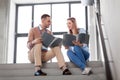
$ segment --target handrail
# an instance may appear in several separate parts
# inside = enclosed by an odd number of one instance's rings
[[[107,51],[104,39],[103,31],[101,25],[101,19],[99,13],[96,13],[95,15],[96,19],[97,25],[96,25],[100,35],[101,43],[103,51],[104,61],[105,64],[104,65],[105,69],[106,77],[107,80],[113,80],[113,79],[110,67],[109,60],[107,55]]]

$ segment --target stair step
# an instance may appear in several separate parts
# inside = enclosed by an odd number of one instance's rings
[[[22,63],[24,64],[20,63],[18,64],[0,64],[0,70],[3,69],[1,70],[6,69],[33,69],[34,67],[34,65],[29,63]],[[102,67],[103,66],[101,61],[91,61],[87,63],[88,66],[93,67]],[[43,64],[43,68],[58,68],[58,66],[57,62],[53,62],[51,63],[45,63]],[[68,66],[68,67],[73,68],[77,67],[72,63],[70,62],[67,62]]]
[[[27,76],[33,76],[34,73],[34,69],[19,69],[15,70],[0,70],[0,77],[13,77],[18,76],[16,77]],[[55,69],[51,68],[46,69],[48,68],[44,69],[41,69],[49,75],[47,76],[58,76],[62,75],[62,71],[60,69],[54,68]],[[103,68],[102,67],[98,67],[96,68],[92,68],[93,75],[94,74],[96,74],[105,73]],[[81,75],[82,72],[81,71],[79,68],[70,68],[70,70],[72,73],[72,75]]]
[[[34,74],[34,65],[29,63],[17,64],[0,64],[0,80],[106,80],[105,77],[106,79],[105,74],[105,72],[103,68],[102,62],[100,61],[91,61],[86,64],[91,67],[92,67],[92,70],[93,74],[89,75],[84,75],[80,74],[82,73],[80,69],[72,63],[71,62],[67,62],[69,68],[72,73],[72,75],[62,75],[62,71],[59,68],[57,62],[49,63],[44,63],[43,66],[42,70],[48,74],[47,76],[41,76],[35,77]]]
[[[24,76],[20,77],[15,77],[17,76],[11,77],[0,77],[0,80],[106,80],[105,75],[103,74],[95,74],[91,75],[69,75],[63,76],[65,75],[59,76],[36,76],[38,77],[30,76],[26,76],[22,77]]]

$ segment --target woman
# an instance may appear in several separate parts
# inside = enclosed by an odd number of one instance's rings
[[[68,50],[67,53],[68,57],[70,60],[72,62],[79,67],[82,71],[82,73],[83,75],[88,74],[91,72],[91,68],[90,67],[86,67],[86,61],[88,60],[90,53],[89,55],[87,44],[81,43],[78,41],[73,41],[74,46],[69,46],[71,47],[65,46]],[[76,19],[73,17],[67,19],[67,24],[69,31],[70,34],[76,35],[80,33],[85,33],[85,30],[81,28],[82,29],[78,29],[76,23]]]

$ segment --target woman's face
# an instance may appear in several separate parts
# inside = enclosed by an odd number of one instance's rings
[[[70,28],[70,30],[73,29],[73,22],[71,20],[67,20],[67,25],[69,30]]]

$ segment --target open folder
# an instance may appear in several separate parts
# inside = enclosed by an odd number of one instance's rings
[[[62,45],[63,44],[65,46],[73,46],[74,45],[72,41],[76,40],[74,41],[80,41],[80,43],[84,43],[88,44],[89,42],[89,35],[84,33],[81,33],[77,35],[68,34],[64,34],[63,37]]]
[[[62,39],[60,38],[54,37],[53,35],[49,34],[46,32],[45,31],[42,35],[43,45],[46,47],[53,47],[61,45],[62,41]]]

